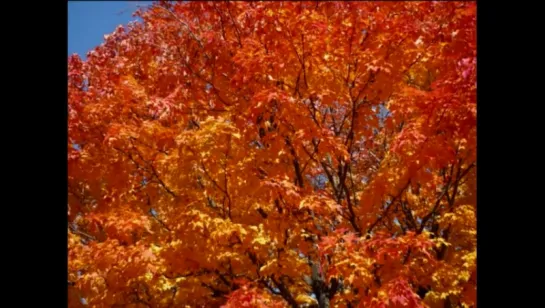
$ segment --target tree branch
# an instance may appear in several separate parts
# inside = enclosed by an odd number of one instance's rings
[[[289,290],[285,285],[283,282],[275,280],[274,275],[274,273],[270,278],[271,280],[276,286],[280,291],[280,295],[289,303],[291,307],[297,308],[299,306],[298,305],[293,296]]]
[[[231,218],[231,208],[230,210],[231,204],[231,199],[229,193],[216,182],[211,176],[206,169],[206,168],[203,162],[201,160],[201,166],[205,174],[218,190],[224,194],[228,199],[228,216],[230,220]],[[227,184],[227,183],[228,182],[224,183]]]
[[[199,44],[200,48],[204,48],[204,46],[200,39],[198,39],[192,31],[188,24],[183,21],[171,11],[166,8],[161,6],[156,6],[158,7],[169,13],[171,16],[181,24],[186,27],[188,32],[193,39]]]
[[[240,31],[232,15],[229,7],[228,6],[227,11],[229,16],[232,22],[235,29],[238,43],[240,48],[242,48],[243,47],[241,42],[240,35]]]
[[[299,162],[294,148],[289,139],[286,135],[285,137],[285,141],[287,146],[288,146],[293,157],[293,163],[295,171],[296,179],[296,185],[297,185],[302,188],[304,187],[304,183]]]
[[[84,232],[76,230],[74,227],[70,226],[69,225],[69,230],[73,233],[77,235],[82,236],[90,240],[96,241],[96,239],[95,237],[88,234]]]
[[[159,176],[157,171],[153,165],[153,162],[150,162],[144,159],[143,157],[136,146],[135,147],[134,142],[131,138],[131,144],[136,153],[139,157],[150,169],[148,169],[158,181],[158,182],[165,190],[168,193],[175,198],[179,197],[163,182]]]
[[[400,191],[392,200],[388,205],[381,216],[367,229],[366,233],[369,234],[382,220],[387,214],[390,208],[397,200],[402,194],[409,185],[410,183],[410,179],[407,183]]]
[[[450,182],[443,188],[443,189],[442,193],[437,198],[434,206],[430,212],[422,219],[420,227],[416,234],[418,234],[422,233],[428,220],[435,214],[439,206],[441,201],[446,194],[447,194]]]

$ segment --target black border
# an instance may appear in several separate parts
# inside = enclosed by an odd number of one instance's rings
[[[68,259],[67,238],[67,69],[67,17],[68,1],[37,1],[33,3],[21,2],[20,7],[15,7],[18,2],[6,3],[4,8],[6,24],[4,33],[10,37],[4,39],[4,51],[12,51],[17,58],[7,55],[4,59],[5,67],[13,71],[4,73],[11,84],[3,88],[10,94],[4,101],[4,106],[15,107],[20,110],[4,111],[4,123],[10,123],[5,132],[10,144],[2,147],[9,156],[3,167],[13,167],[16,179],[5,178],[11,187],[4,189],[5,223],[14,223],[3,235],[7,239],[13,238],[14,244],[3,244],[4,255],[14,257],[14,262],[4,260],[4,270],[11,277],[5,280],[11,287],[4,297],[17,305],[42,306],[46,303],[51,306],[60,307],[67,306],[67,263]]]
[[[526,133],[521,129],[522,125],[517,121],[525,121],[524,117],[516,106],[517,99],[513,100],[510,91],[517,91],[514,87],[512,77],[520,74],[512,74],[509,70],[519,66],[508,64],[517,57],[507,48],[516,44],[507,37],[514,35],[513,39],[518,36],[512,26],[517,24],[516,18],[530,18],[527,16],[519,15],[512,11],[513,6],[502,6],[483,1],[477,1],[477,120],[477,253],[477,303],[482,307],[505,306],[509,307],[528,306],[520,304],[526,291],[518,292],[517,286],[524,288],[531,282],[519,276],[522,270],[511,254],[524,254],[521,230],[528,229],[523,225],[527,212],[520,207],[528,206],[520,202],[520,193],[512,188],[518,184],[526,184],[521,175],[511,175],[525,159],[516,157],[525,154],[520,137]],[[507,9],[505,16],[500,16],[499,11],[503,8]],[[509,26],[505,26],[508,19]]]

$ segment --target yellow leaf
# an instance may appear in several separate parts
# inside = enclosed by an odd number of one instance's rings
[[[161,249],[161,247],[157,246],[153,244],[152,243],[151,249],[153,253],[157,254]]]
[[[451,246],[451,244],[445,241],[443,238],[440,237],[435,240],[436,244],[436,247],[441,247],[443,245],[447,246]]]
[[[260,269],[260,273],[263,275],[267,275],[273,273],[276,268],[277,260],[276,259],[269,261],[267,264],[263,265]]]
[[[262,244],[260,245],[265,245],[267,244],[267,240],[262,236],[258,236],[260,237],[255,238],[253,242],[253,243]]]
[[[313,298],[308,295],[304,294],[299,294],[295,299],[298,304],[318,304],[318,302]]]

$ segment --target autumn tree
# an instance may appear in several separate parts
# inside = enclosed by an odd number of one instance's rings
[[[472,2],[160,2],[136,13],[143,21],[119,27],[99,46],[88,53],[85,62],[76,55],[69,57],[68,88],[68,190],[69,306],[126,307],[476,307],[476,4]]]

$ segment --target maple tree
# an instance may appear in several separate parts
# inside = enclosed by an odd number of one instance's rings
[[[472,2],[158,2],[136,13],[143,20],[119,27],[82,60],[76,55],[69,57],[68,88],[68,200],[69,306],[122,307],[476,307],[476,4]]]

